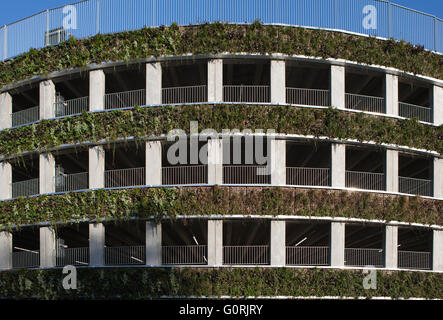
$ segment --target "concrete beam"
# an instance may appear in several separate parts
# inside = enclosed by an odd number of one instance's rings
[[[104,259],[105,237],[105,226],[101,223],[90,223],[89,226],[89,266],[104,266]]]
[[[0,234],[0,270],[5,270],[12,269],[13,265],[12,264],[12,254],[13,250],[12,241],[12,234],[9,232],[5,231],[1,231]]]
[[[208,77],[207,81],[208,87],[208,102],[223,102],[223,59],[215,59],[208,62]]]
[[[223,265],[223,220],[208,220],[208,266],[219,266]]]
[[[330,251],[330,260],[331,266],[336,267],[343,267],[345,258],[344,254],[345,248],[345,223],[339,222],[331,222],[331,228]]]
[[[432,91],[432,95],[433,115],[433,123],[436,125],[442,125],[443,123],[443,87],[441,87],[434,85]]]
[[[208,184],[223,184],[223,139],[208,139]]]
[[[162,225],[154,222],[146,222],[146,265],[153,266],[158,266],[162,265]]]
[[[156,105],[162,103],[162,68],[161,63],[156,62],[154,63],[147,63],[146,66],[146,105]]]
[[[399,115],[398,100],[398,76],[396,75],[389,74],[385,74],[385,90],[384,94],[386,107],[386,114],[390,115],[397,116]]]
[[[12,167],[10,163],[8,162],[1,162],[0,165],[0,200],[3,200],[12,198]]]
[[[104,188],[104,182],[105,160],[105,149],[101,146],[94,147],[90,147],[89,150],[89,189],[97,189]]]
[[[147,141],[146,144],[146,155],[145,159],[146,163],[146,185],[162,185],[162,146],[161,141]]]
[[[271,60],[271,104],[286,104],[286,64],[284,60]]]
[[[433,252],[432,261],[432,270],[434,271],[438,271],[443,272],[443,231],[441,230],[433,230],[433,247],[432,254]]]
[[[331,102],[331,106],[335,108],[341,109],[345,109],[345,67],[343,66],[331,65],[330,88]]]
[[[40,82],[39,89],[39,110],[40,120],[54,118],[55,116],[55,100],[56,90],[53,81],[48,80]]]
[[[49,227],[42,227],[39,229],[40,233],[40,267],[45,268],[51,268],[56,266],[56,241],[55,232],[53,228]]]
[[[332,143],[331,148],[331,186],[338,188],[344,188],[346,185],[345,175],[346,173],[346,146],[343,144]]]
[[[89,73],[89,111],[99,111],[105,109],[104,102],[106,83],[104,70],[94,70]]]
[[[286,185],[286,140],[279,140],[271,139],[271,152],[270,156],[271,168],[271,185]]]
[[[433,196],[439,198],[443,198],[443,159],[435,158],[434,157],[433,166]]]
[[[0,130],[6,129],[11,127],[12,125],[12,97],[9,93],[5,92],[0,94]]]
[[[398,226],[385,226],[384,242],[385,256],[384,255],[385,264],[385,268],[392,269],[396,269],[398,266]]]
[[[55,158],[51,153],[39,154],[39,188],[40,194],[49,194],[55,192]]]
[[[398,151],[394,150],[386,150],[386,191],[391,192],[398,192],[399,188],[399,168]]]
[[[271,266],[286,266],[286,221],[282,220],[271,221],[271,227],[270,250],[270,260]]]

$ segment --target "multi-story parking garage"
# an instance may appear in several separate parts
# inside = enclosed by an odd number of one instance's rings
[[[443,86],[440,53],[413,49],[415,62],[422,54],[438,64],[436,70],[415,67],[414,73],[394,63],[396,52],[376,52],[383,57],[364,64],[356,51],[354,59],[339,54],[286,54],[285,44],[306,43],[290,32],[306,32],[303,37],[321,46],[322,40],[312,33],[339,34],[331,31],[315,31],[285,26],[265,26],[255,23],[251,25],[210,25],[153,29],[139,38],[128,33],[108,36],[110,49],[100,35],[90,39],[88,63],[38,71],[27,72],[21,63],[29,65],[35,50],[2,62],[0,106],[0,222],[0,266],[3,277],[25,267],[30,280],[42,268],[49,280],[67,265],[77,265],[79,272],[101,272],[101,277],[146,275],[164,280],[162,290],[148,294],[177,295],[164,275],[191,270],[189,288],[179,292],[185,295],[247,295],[244,291],[231,291],[225,287],[200,291],[190,282],[212,271],[225,280],[238,271],[245,276],[228,280],[234,287],[247,287],[271,274],[281,280],[313,286],[317,295],[390,296],[389,288],[395,288],[395,296],[441,298],[443,263],[443,160],[442,156]],[[213,52],[189,51],[141,56],[132,53],[137,39],[153,37],[141,46],[157,46],[160,38],[198,43],[210,29],[218,30],[208,38],[225,44]],[[64,59],[85,51],[73,49],[81,40],[69,40],[44,49],[38,59]],[[187,133],[184,161],[172,164],[169,155],[176,151],[167,134],[174,128]],[[372,293],[361,289],[362,268],[377,269],[386,287]],[[261,33],[263,48],[240,51],[226,39]],[[268,280],[275,291],[253,287],[255,295],[308,295],[303,291],[287,292]],[[197,121],[199,130],[212,129],[217,133],[193,144],[190,126]],[[378,45],[382,48],[389,40],[345,34],[344,38]],[[35,296],[32,292],[18,293],[13,285],[2,278],[3,296]],[[412,50],[412,45],[390,42],[398,50]],[[78,296],[95,296],[93,286],[80,292]],[[343,276],[348,279],[347,289],[336,291]],[[305,280],[314,275],[320,279],[330,279],[319,284]],[[281,40],[280,51],[271,49],[273,40]],[[125,295],[116,288],[102,296]],[[119,60],[113,55],[99,55],[108,50],[118,52]],[[251,156],[261,152],[266,164]],[[426,282],[435,290],[421,291]]]

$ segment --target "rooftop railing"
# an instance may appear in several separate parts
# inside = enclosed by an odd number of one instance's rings
[[[419,120],[420,121],[431,123],[432,121],[432,109],[417,105],[400,102],[399,103],[399,116],[407,118],[415,118]]]
[[[166,88],[162,88],[162,103],[165,104],[192,103],[196,103],[207,102],[207,85],[201,85],[199,86],[176,87]]]
[[[12,125],[13,127],[31,123],[39,120],[40,117],[39,112],[39,107],[37,106],[35,107],[29,108],[24,110],[12,113]]]
[[[230,265],[265,265],[270,263],[269,254],[269,246],[265,245],[251,245],[247,246],[223,246],[223,264]]]
[[[33,179],[17,182],[12,183],[12,196],[13,198],[30,196],[39,194],[39,179],[37,178],[38,179]]]
[[[368,190],[377,190],[381,191],[385,190],[385,174],[381,173],[361,172],[353,171],[346,171],[346,188],[354,188]]]
[[[291,88],[287,87],[286,90],[286,103],[291,104],[301,105],[324,106],[330,106],[330,95],[329,90],[314,89],[298,88]]]
[[[432,196],[432,180],[424,179],[420,179],[405,177],[401,177],[400,175],[399,180],[399,192],[407,194],[412,194],[424,196]]]
[[[345,96],[345,100],[346,108],[349,109],[369,112],[380,113],[385,113],[385,99],[380,97],[362,95],[346,93]]]
[[[138,89],[140,90],[135,90],[115,93],[105,94],[104,102],[106,110],[113,109],[117,109],[133,107],[146,105],[146,89]]]
[[[287,184],[290,185],[313,186],[330,186],[330,168],[316,168],[294,167],[286,167],[286,176]]]
[[[382,267],[384,266],[383,259],[384,261],[384,253],[383,249],[361,248],[345,248],[345,265],[348,266],[363,267],[367,266]]]
[[[68,116],[70,115],[79,114],[85,111],[89,111],[89,97],[83,97],[79,98],[68,100],[57,102],[53,105],[55,105],[55,113],[56,117]]]
[[[256,103],[270,103],[270,86],[250,85],[223,85],[223,96],[224,102],[233,102]]]
[[[398,267],[406,269],[419,269],[428,270],[432,269],[432,256],[431,252],[404,251],[398,250]]]
[[[308,247],[288,246],[286,249],[286,264],[289,265],[322,266],[329,265],[329,247],[325,246]]]
[[[162,246],[162,265],[203,265],[208,263],[207,258],[207,245],[185,245],[183,246]]]

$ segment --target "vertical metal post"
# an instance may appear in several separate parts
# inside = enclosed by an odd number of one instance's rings
[[[391,38],[391,4],[388,0],[387,4],[388,6],[388,38]]]
[[[4,28],[4,53],[3,53],[4,55],[3,60],[6,60],[7,58],[7,25],[5,25]]]
[[[434,51],[437,52],[437,19],[438,18],[434,17]]]
[[[100,30],[100,0],[97,0],[97,5],[96,12],[97,10],[96,21],[96,34],[99,34]]]
[[[46,33],[45,42],[45,46],[49,45],[49,31],[50,25],[49,14],[49,10],[46,10]]]
[[[337,0],[334,0],[334,29],[337,29],[337,23],[338,15],[338,11]]]

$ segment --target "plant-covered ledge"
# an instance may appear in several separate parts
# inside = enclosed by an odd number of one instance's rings
[[[82,68],[94,63],[114,61],[129,61],[154,56],[192,54],[214,54],[226,52],[242,52],[268,54],[277,53],[349,60],[364,64],[391,67],[407,72],[443,79],[443,56],[439,55],[402,41],[376,39],[375,37],[365,37],[338,32],[309,29],[298,27],[263,25],[257,22],[249,25],[240,25],[216,23],[184,27],[178,27],[175,23],[169,27],[149,28],[115,34],[99,35],[90,38],[79,40],[72,38],[59,45],[36,50],[32,49],[28,52],[12,59],[0,63],[0,87],[9,84],[35,76],[72,68]]]
[[[364,289],[363,284],[364,274],[358,270],[309,269],[279,268],[156,268],[134,267],[132,268],[78,268],[77,273],[77,290],[64,290],[62,284],[63,275],[61,269],[6,271],[0,273],[0,298],[21,299],[116,299],[141,299],[165,297],[218,297],[222,296],[239,297],[269,297],[276,296],[299,297],[351,297],[355,298],[366,297],[443,299],[443,273],[408,272],[404,271],[377,271],[377,289]]]
[[[73,223],[87,219],[99,220],[108,219],[125,220],[137,217],[142,219],[154,217],[157,221],[166,218],[174,219],[178,216],[247,215],[263,216],[292,215],[311,217],[332,217],[355,218],[374,220],[397,221],[430,225],[443,225],[443,201],[413,197],[361,192],[294,188],[288,187],[249,187],[203,186],[201,187],[184,187],[138,188],[115,190],[100,190],[25,198],[0,202],[0,227],[11,229],[15,226],[48,222],[54,225],[58,223]]]
[[[164,135],[173,129],[182,129],[189,133],[191,121],[198,121],[200,130],[211,128],[221,133],[223,129],[264,129],[273,129],[280,134],[295,134],[318,137],[327,137],[337,139],[354,139],[360,141],[371,141],[428,150],[443,153],[443,126],[437,127],[420,123],[415,120],[390,118],[351,112],[330,108],[326,109],[302,108],[289,106],[259,105],[226,105],[222,104],[210,105],[164,106],[140,108],[94,113],[86,113],[76,116],[51,120],[44,120],[34,124],[0,132],[0,155],[5,156],[21,155],[25,151],[43,151],[52,149],[64,144],[75,144],[87,141],[92,143],[103,140],[113,141],[117,139],[130,137],[141,138]]]

